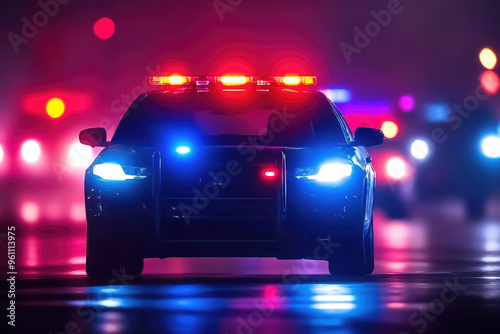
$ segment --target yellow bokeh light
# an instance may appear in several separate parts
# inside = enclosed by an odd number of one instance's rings
[[[485,48],[480,52],[479,57],[480,61],[483,66],[488,69],[492,69],[496,66],[497,60],[497,58],[495,54],[492,50],[488,48]]]
[[[390,139],[396,137],[396,136],[398,133],[398,127],[394,122],[390,121],[387,121],[382,124],[381,129],[384,134],[385,137]]]
[[[52,118],[58,118],[62,116],[65,110],[65,106],[62,100],[58,98],[51,98],[53,99],[49,100],[46,106],[46,110],[48,115]]]

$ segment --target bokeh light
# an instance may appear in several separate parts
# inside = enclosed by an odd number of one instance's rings
[[[94,32],[96,36],[100,39],[105,40],[109,38],[113,35],[115,31],[115,27],[114,22],[110,18],[104,17],[100,19],[94,24]]]
[[[70,210],[70,217],[73,221],[78,222],[85,221],[86,216],[85,211],[85,207],[83,203],[77,203],[73,205]]]
[[[396,137],[396,134],[397,136],[399,130],[397,125],[393,122],[391,121],[387,121],[382,124],[381,129],[384,134],[385,137],[390,139]]]
[[[500,137],[496,136],[489,136],[485,138],[484,138],[481,144],[482,152],[483,150],[484,155],[490,158],[499,158],[500,156]]]
[[[20,215],[21,213],[21,218],[26,222],[31,223],[36,222],[39,218],[40,211],[38,206],[36,203],[30,202],[26,202],[21,205],[21,210]]]
[[[402,95],[398,100],[398,104],[400,109],[406,112],[409,112],[414,110],[416,104],[415,99],[413,96],[409,95]]]
[[[429,151],[429,147],[427,143],[425,141],[421,140],[416,140],[412,143],[411,148],[411,153],[414,158],[420,160],[425,159],[428,155]]]
[[[4,154],[2,146],[0,144],[0,164],[2,162]]]
[[[21,154],[23,158],[26,162],[31,163],[35,162],[40,158],[41,152],[40,146],[37,141],[33,140],[27,140],[22,146],[21,150]]]
[[[61,99],[57,98],[51,98],[46,105],[46,110],[48,115],[52,118],[58,118],[62,116],[65,110],[65,105],[63,101]]]
[[[79,142],[75,142],[69,149],[67,157],[67,162],[69,166],[74,167],[87,167],[91,164],[93,159],[93,155],[92,148],[89,146],[84,145]]]
[[[492,95],[497,93],[499,89],[500,85],[500,80],[498,76],[495,72],[491,71],[487,71],[483,72],[480,78],[480,82],[482,87],[488,94]]]
[[[479,57],[480,61],[483,66],[487,69],[492,69],[496,66],[497,60],[496,54],[490,49],[489,48],[485,48],[480,52]]]
[[[388,160],[388,161],[386,165],[386,169],[387,175],[391,178],[395,180],[401,180],[405,178],[408,174],[408,166],[406,162],[401,158],[399,157],[393,157]]]

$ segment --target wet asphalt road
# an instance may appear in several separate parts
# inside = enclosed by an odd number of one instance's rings
[[[420,210],[409,219],[392,221],[379,212],[375,217],[376,249],[376,270],[371,276],[349,279],[335,279],[328,276],[326,263],[313,261],[281,261],[273,259],[235,258],[150,259],[145,262],[145,274],[139,278],[124,276],[111,280],[91,281],[84,276],[85,225],[65,225],[49,224],[19,228],[18,251],[22,266],[16,284],[16,328],[8,327],[6,333],[189,333],[343,333],[500,333],[500,214],[494,206],[485,218],[477,220],[465,219],[461,205],[451,202]]]

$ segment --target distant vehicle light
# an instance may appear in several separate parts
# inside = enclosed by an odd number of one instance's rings
[[[33,140],[26,140],[22,146],[21,150],[21,154],[23,158],[26,162],[31,163],[35,162],[39,159],[41,155],[41,151],[40,146],[37,141]]]
[[[48,115],[52,118],[58,118],[62,116],[65,110],[65,105],[64,103],[61,99],[57,98],[51,98],[46,105],[46,111]]]
[[[40,212],[39,206],[35,203],[31,202],[26,202],[21,205],[21,209],[20,212],[21,217],[25,222],[30,223],[36,222],[39,218]]]
[[[441,103],[433,103],[435,104],[430,104],[426,106],[426,114],[428,121],[433,122],[443,122],[447,120],[450,109],[450,108],[447,104]]]
[[[387,121],[382,124],[381,129],[384,134],[385,137],[389,139],[396,137],[396,134],[397,136],[399,130],[397,125],[393,122],[391,121]]]
[[[148,174],[148,169],[139,167],[123,167],[117,164],[112,163],[94,164],[93,170],[93,174],[105,180],[122,181],[132,179],[144,179]]]
[[[428,156],[429,150],[428,144],[425,141],[421,140],[416,140],[412,143],[411,148],[411,153],[414,158],[420,160],[424,159]]]
[[[481,144],[481,148],[482,150],[484,155],[489,158],[500,158],[500,137],[498,136],[492,136],[494,135],[484,138]]]
[[[328,163],[323,165],[319,167],[307,168],[297,168],[295,174],[296,178],[300,179],[315,180],[319,182],[335,182],[340,180],[351,175],[352,173],[352,165],[349,163],[342,163]]]
[[[223,85],[228,86],[243,85],[249,82],[251,78],[244,76],[220,76],[222,77],[217,77],[217,80],[223,84]]]
[[[416,104],[415,99],[413,96],[409,95],[402,95],[398,100],[398,104],[400,109],[406,112],[410,112],[414,109]]]
[[[402,158],[398,157],[393,157],[388,160],[388,161],[386,165],[386,169],[387,175],[391,178],[395,180],[401,180],[405,179],[408,175],[408,166],[407,164]]]
[[[481,63],[485,68],[490,70],[494,68],[496,66],[497,60],[496,54],[490,49],[489,48],[485,48],[480,52],[479,57]]]
[[[497,93],[500,87],[500,80],[497,74],[490,70],[488,70],[483,72],[480,78],[480,83],[482,87],[488,94],[493,95]]]
[[[113,20],[107,17],[104,17],[95,22],[94,27],[94,33],[99,39],[104,40],[105,40],[109,38],[114,34],[115,30],[115,26]]]
[[[179,154],[183,155],[187,154],[191,152],[191,148],[187,146],[180,146],[176,148],[176,152]]]

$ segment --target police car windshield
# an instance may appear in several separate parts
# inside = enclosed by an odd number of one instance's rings
[[[248,136],[259,136],[259,140],[250,142],[254,145],[279,146],[306,146],[318,144],[346,145],[346,138],[328,100],[320,93],[270,93],[258,92],[240,97],[230,92],[224,92],[225,96],[207,92],[174,94],[170,93],[152,92],[145,96],[140,96],[127,111],[119,124],[112,140],[113,144],[125,144],[137,146],[158,146],[165,142],[165,138],[173,134],[197,137],[208,145],[240,145]]]

